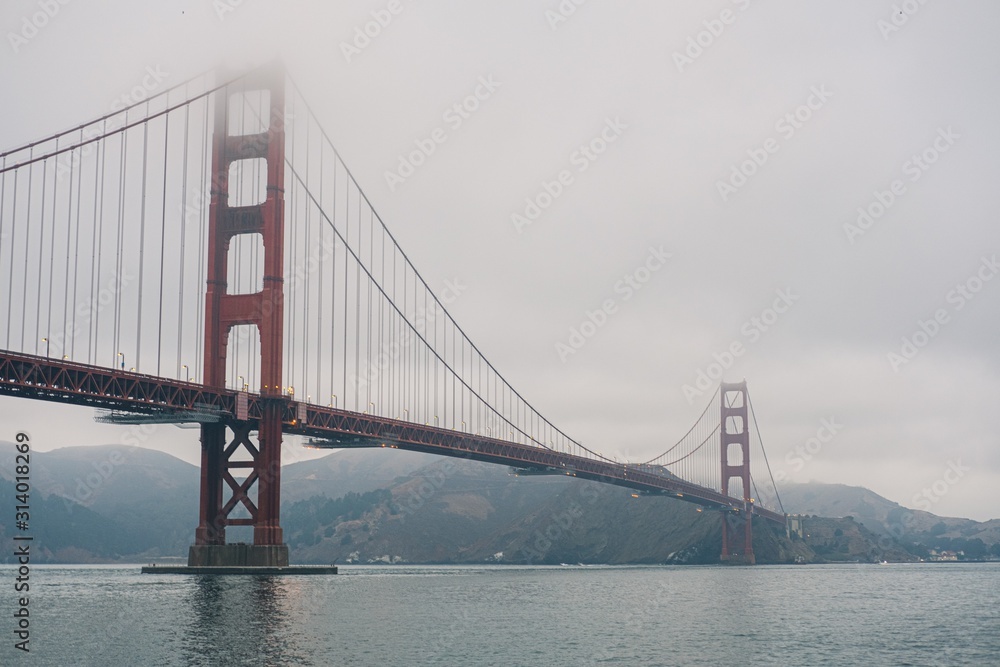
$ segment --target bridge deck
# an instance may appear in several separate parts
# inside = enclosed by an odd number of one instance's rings
[[[265,400],[281,400],[284,406],[283,432],[330,440],[330,447],[390,447],[537,470],[560,471],[567,475],[674,497],[710,508],[738,512],[745,511],[743,500],[732,498],[710,489],[641,466],[567,454],[542,447],[339,409],[292,401],[284,397],[246,393],[245,416],[237,398],[240,392],[208,389],[202,385],[146,375],[0,350],[0,394],[143,414],[165,413],[176,416],[213,414],[228,419],[244,418],[249,421],[260,419]],[[751,513],[784,526],[785,515],[753,504]]]

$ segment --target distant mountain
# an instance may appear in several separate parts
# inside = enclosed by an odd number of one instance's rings
[[[503,467],[460,460],[439,459],[397,480],[386,489],[351,496],[342,502],[319,497],[285,506],[282,520],[289,545],[299,562],[600,563],[716,563],[721,549],[720,515],[669,497],[632,497],[628,489],[563,477],[512,476]],[[915,556],[893,540],[885,540],[852,520],[842,519],[810,520],[808,537],[790,540],[764,522],[755,523],[755,549],[759,562],[814,562],[820,560],[916,560]]]
[[[31,477],[33,514],[43,520],[55,519],[36,504],[40,496],[59,499],[58,505],[77,512],[82,508],[114,526],[114,532],[99,531],[106,536],[124,536],[128,540],[118,546],[118,554],[151,557],[186,553],[196,526],[200,488],[199,468],[162,452],[125,445],[105,445],[84,447],[67,447],[47,452],[33,451],[31,455]],[[14,460],[12,443],[0,443],[0,478],[12,481]],[[94,554],[95,558],[107,555],[80,543],[80,547]]]
[[[5,479],[0,479],[0,507],[4,507],[4,515],[0,520],[0,543],[12,545],[14,535],[28,535],[32,536],[31,549],[33,562],[53,562],[86,563],[115,561],[135,552],[135,543],[121,525],[75,502],[52,495],[29,494],[29,515],[27,531],[19,531],[12,525],[16,495],[15,484]],[[14,562],[11,548],[0,556],[0,562]]]
[[[990,555],[1000,556],[1000,548],[992,548],[1000,544],[1000,519],[982,522],[961,518],[940,517],[928,512],[906,508],[867,489],[839,484],[808,483],[788,485],[781,489],[782,500],[786,511],[792,514],[803,514],[830,517],[851,517],[877,534],[897,537],[901,542],[918,545],[915,552],[924,556],[930,549],[962,551],[978,559]]]
[[[390,449],[343,450],[321,458],[293,463],[282,467],[282,501],[286,504],[316,496],[336,498],[351,492],[361,493],[387,487],[397,478],[408,474],[439,459],[433,455]]]
[[[633,497],[627,489],[558,476],[513,476],[502,466],[385,449],[335,451],[322,458],[287,465],[282,471],[282,524],[294,563],[400,561],[415,563],[715,563],[720,551],[720,515],[668,497]],[[41,562],[130,562],[185,556],[198,520],[199,469],[160,451],[111,445],[98,447],[72,447],[32,454],[32,520]],[[996,526],[962,519],[945,519],[903,508],[865,489],[835,485],[801,485],[782,489],[787,510],[812,516],[804,522],[803,536],[790,539],[764,522],[755,523],[755,550],[759,562],[813,562],[827,560],[913,560],[933,544],[968,545],[974,554],[979,540],[986,552],[996,543]],[[13,445],[0,442],[0,497],[5,508],[13,505]],[[12,515],[0,514],[0,539],[12,536]],[[250,540],[248,528],[229,530],[230,541]],[[892,528],[902,521],[909,532]]]

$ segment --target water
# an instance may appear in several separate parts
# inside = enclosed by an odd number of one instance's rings
[[[4,609],[0,664],[67,665],[546,665],[1000,665],[1000,564],[708,567],[345,567],[337,577],[198,577],[138,574],[138,567],[34,567],[31,572],[31,660],[12,649],[13,584],[0,588],[0,609]],[[0,581],[12,583],[12,569],[0,567]]]

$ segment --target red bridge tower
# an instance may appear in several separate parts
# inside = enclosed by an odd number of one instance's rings
[[[747,384],[745,380],[739,383],[722,383],[720,388],[721,416],[720,438],[721,446],[721,492],[728,497],[730,479],[737,478],[741,480],[744,508],[743,512],[723,511],[722,516],[722,537],[721,560],[725,562],[741,562],[747,564],[755,564],[752,542],[753,501],[750,495],[751,486],[750,469],[750,446],[748,424]],[[744,543],[742,549],[730,544],[731,531],[737,535],[738,525],[737,519],[741,514],[744,525]],[[731,445],[738,445],[739,449],[731,451]]]
[[[270,67],[241,79],[244,84],[235,96],[229,86],[215,93],[211,197],[209,217],[204,386],[216,389],[225,388],[228,340],[233,326],[256,325],[260,339],[260,393],[263,399],[261,414],[250,419],[238,399],[236,419],[201,426],[201,489],[199,525],[189,555],[189,566],[287,566],[289,557],[280,526],[280,472],[283,414],[286,400],[282,390],[283,313],[284,297],[283,273],[285,136],[284,73],[279,67]],[[228,254],[233,237],[254,233],[262,236],[264,272],[262,290],[251,294],[229,294],[227,282]],[[230,206],[231,174],[249,173],[251,160],[266,161],[266,189],[246,205]],[[243,104],[245,100],[268,100],[259,111],[264,130],[253,134],[240,134],[230,110],[233,98]],[[253,525],[253,545],[226,544],[226,526]],[[250,518],[229,518],[238,504],[246,508]],[[238,481],[232,471],[239,470],[246,479]],[[224,490],[228,485],[231,495],[224,502]],[[242,460],[232,458],[242,448]],[[256,501],[251,493],[256,484]]]

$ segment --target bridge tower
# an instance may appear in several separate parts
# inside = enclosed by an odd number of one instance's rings
[[[283,416],[287,401],[282,392],[284,283],[283,276],[285,132],[284,71],[274,65],[244,77],[237,95],[229,86],[215,92],[207,264],[204,386],[215,389],[225,388],[228,340],[233,326],[256,325],[260,340],[260,391],[262,408],[259,415],[247,415],[246,402],[237,397],[236,418],[223,423],[201,425],[201,478],[199,523],[189,555],[189,566],[287,566],[289,557],[280,526],[280,471]],[[231,242],[238,235],[260,234],[263,241],[263,281],[261,291],[250,294],[230,294],[227,283],[228,255]],[[254,193],[250,204],[242,200],[231,206],[231,177],[247,173],[262,160],[266,163],[266,185],[263,192]],[[230,112],[232,106],[250,100],[267,100],[258,111],[263,131],[245,135],[235,120],[243,115]],[[226,526],[253,526],[253,545],[226,544]],[[233,518],[229,516],[239,504],[246,508],[250,518]],[[237,480],[234,471],[245,476],[243,482]],[[242,460],[231,458],[242,449]],[[223,500],[226,487],[230,490],[229,499]],[[256,484],[256,501],[251,495]]]
[[[728,497],[730,479],[737,478],[741,479],[744,505],[742,513],[744,542],[742,550],[737,547],[731,549],[731,537],[738,537],[738,515],[728,510],[722,513],[722,538],[721,561],[754,564],[755,560],[752,544],[752,526],[753,504],[750,494],[751,487],[750,470],[750,446],[748,416],[747,384],[745,380],[739,383],[722,383],[720,390],[720,411],[721,475],[722,493]],[[739,449],[731,448],[735,444]]]

